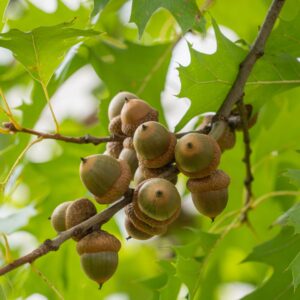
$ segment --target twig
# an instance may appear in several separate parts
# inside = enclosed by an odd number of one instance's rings
[[[241,121],[243,132],[243,139],[245,148],[245,152],[243,160],[244,164],[245,162],[246,172],[246,177],[244,181],[245,189],[246,189],[245,204],[243,205],[247,206],[251,201],[252,195],[253,197],[252,188],[252,182],[254,179],[251,168],[251,152],[252,152],[250,144],[250,137],[248,127],[248,121],[247,114],[243,101],[242,97],[237,103],[238,108],[240,116],[241,116]],[[248,222],[247,214],[248,210],[247,210],[244,215],[242,215],[241,223],[242,222]],[[248,225],[251,226],[251,224]]]
[[[117,202],[101,212],[96,215],[77,225],[61,233],[53,239],[48,239],[43,243],[39,247],[28,254],[8,264],[0,269],[0,275],[3,275],[25,264],[34,262],[37,259],[45,255],[51,251],[57,251],[62,243],[69,239],[73,236],[86,232],[91,228],[96,225],[101,225],[107,222],[120,210],[132,201],[132,191],[130,188],[126,194],[125,194],[123,199]]]
[[[230,114],[233,105],[239,101],[243,95],[244,91],[245,85],[252,70],[256,62],[264,53],[264,48],[267,40],[270,34],[278,16],[286,0],[273,0],[263,24],[260,29],[259,33],[248,54],[244,60],[240,65],[240,68],[236,78],[223,103],[219,109],[215,118],[216,119],[226,119]]]
[[[85,144],[91,144],[98,145],[102,143],[105,143],[115,141],[120,141],[124,140],[125,136],[116,136],[98,137],[92,136],[88,134],[84,136],[79,137],[75,137],[65,136],[60,134],[54,133],[56,134],[40,132],[32,129],[22,128],[18,129],[11,123],[6,123],[3,125],[11,131],[11,132],[16,133],[20,132],[29,134],[44,138],[45,139],[51,139],[63,141],[68,143]]]

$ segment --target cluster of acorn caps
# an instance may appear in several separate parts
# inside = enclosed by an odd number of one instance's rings
[[[134,187],[133,200],[125,209],[125,227],[129,237],[141,240],[145,240],[157,235],[165,234],[167,227],[177,218],[181,210],[181,197],[175,186],[178,173],[182,173],[188,177],[187,187],[191,193],[193,202],[198,211],[212,220],[223,211],[227,203],[230,178],[225,172],[216,169],[219,164],[222,151],[232,148],[235,142],[235,131],[228,125],[213,129],[211,134],[203,134],[196,132],[186,134],[179,139],[158,121],[158,112],[146,102],[129,92],[120,92],[111,100],[108,111],[109,119],[109,132],[116,137],[120,137],[119,141],[107,142],[106,153],[93,155],[81,159],[80,176],[83,183],[99,204],[110,204],[121,198],[126,192],[130,185]],[[80,256],[82,268],[90,278],[96,281],[100,286],[114,274],[118,263],[118,252],[121,246],[120,241],[112,235],[96,227],[83,234],[77,234],[74,238],[77,242],[77,251]],[[89,199],[80,199],[70,202],[65,202],[56,207],[51,217],[53,227],[59,233],[76,225],[91,217],[97,213],[95,205]],[[198,129],[202,129],[211,123],[213,116],[206,116]],[[172,168],[179,171],[175,172],[166,172]]]

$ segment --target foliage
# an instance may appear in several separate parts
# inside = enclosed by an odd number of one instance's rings
[[[251,103],[259,114],[257,123],[250,131],[251,137],[254,203],[259,203],[249,212],[249,220],[253,228],[239,222],[239,210],[243,204],[245,170],[242,160],[244,149],[242,133],[238,133],[236,146],[223,154],[221,166],[231,177],[230,196],[226,211],[212,223],[192,209],[190,196],[185,188],[185,178],[180,178],[178,186],[182,192],[183,204],[187,218],[169,230],[168,235],[145,242],[126,241],[123,229],[123,215],[119,214],[104,225],[104,229],[118,236],[122,242],[119,266],[116,274],[99,292],[95,284],[84,276],[73,240],[65,242],[59,251],[48,254],[35,262],[34,267],[24,266],[0,278],[0,299],[24,299],[37,292],[50,299],[56,299],[59,292],[65,299],[84,299],[88,293],[90,299],[104,299],[112,295],[122,295],[131,299],[182,299],[233,299],[230,295],[226,298],[225,291],[237,282],[247,284],[253,291],[242,299],[299,299],[300,289],[300,222],[298,206],[300,177],[300,146],[298,121],[300,113],[300,68],[299,57],[300,15],[300,0],[290,0],[286,5],[266,45],[265,54],[254,67],[245,88],[245,103]],[[60,132],[65,136],[106,135],[108,126],[107,109],[111,97],[120,90],[128,90],[137,94],[159,110],[162,122],[175,124],[177,131],[205,112],[216,111],[223,101],[235,78],[242,60],[246,56],[267,11],[270,1],[259,0],[235,1],[169,1],[133,0],[131,4],[124,0],[96,0],[84,1],[74,10],[59,0],[55,12],[48,13],[27,1],[12,1],[0,1],[0,47],[10,50],[11,58],[0,63],[0,87],[8,98],[15,119],[25,128],[39,128],[49,112],[47,106],[48,97],[57,97],[53,107],[57,115],[56,104],[65,100],[59,93],[84,69],[98,79],[96,85],[88,88],[87,95],[91,96],[97,108],[88,118],[65,117],[59,118]],[[105,146],[81,145],[59,142],[41,142],[31,148],[50,154],[39,161],[32,158],[35,152],[19,156],[32,139],[30,135],[19,133],[14,135],[0,134],[0,181],[6,183],[1,197],[0,218],[0,231],[8,237],[9,247],[1,240],[1,265],[7,264],[7,251],[16,259],[55,234],[48,221],[49,216],[58,203],[89,195],[78,177],[79,157],[103,151]],[[209,54],[196,50],[193,42],[205,43],[212,33],[216,44],[216,52]],[[165,107],[183,107],[184,96],[191,101],[186,113],[170,114]],[[177,77],[178,70],[181,90],[176,98],[166,94]],[[190,60],[189,64],[176,65],[176,52]],[[0,122],[8,122],[8,117],[0,111]],[[20,160],[8,178],[11,169],[18,157]],[[53,123],[49,122],[45,131],[51,132]],[[6,107],[1,97],[1,107]],[[228,34],[225,27],[235,34]]]

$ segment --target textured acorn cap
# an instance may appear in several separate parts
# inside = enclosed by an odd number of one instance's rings
[[[134,149],[133,140],[133,138],[132,137],[128,137],[124,139],[123,142],[123,147],[126,148],[130,149]]]
[[[128,235],[128,237],[140,240],[145,240],[149,239],[154,236],[149,234],[148,234],[140,230],[134,226],[134,225],[128,217],[126,217],[125,220],[125,225],[126,231]]]
[[[106,144],[106,148],[107,154],[115,158],[118,158],[123,148],[123,143],[118,141],[116,142],[109,142]]]
[[[88,253],[109,252],[117,252],[121,249],[121,244],[119,240],[114,236],[105,231],[101,230],[99,230],[91,233],[87,235],[78,242],[76,246],[77,251],[79,255],[85,254]]]
[[[148,121],[152,120],[157,121],[158,119],[158,112],[148,104],[144,101],[139,99],[131,99],[126,101],[121,111],[122,131],[128,136],[132,136],[139,125]]]
[[[68,207],[72,202],[73,201],[68,201],[60,204],[53,210],[51,217],[51,222],[52,226],[56,231],[57,232],[61,232],[66,230],[66,222],[65,224],[66,211]]]
[[[136,170],[137,169],[139,164],[136,153],[134,149],[126,148],[124,148],[121,152],[119,156],[119,159],[127,162],[129,166],[131,171],[132,177],[132,179],[134,175]]]
[[[134,193],[133,200],[133,204],[134,210],[138,218],[151,225],[170,224],[178,215],[180,211],[181,207],[181,199],[179,194],[175,186],[167,180],[162,178],[153,178],[144,181],[137,187]]]
[[[141,164],[149,168],[158,168],[163,166],[169,163],[174,160],[174,151],[177,140],[174,134],[169,132],[163,125],[157,122],[153,121],[149,121],[140,125],[136,130],[134,134],[133,141],[134,147],[137,153],[138,158]]]
[[[65,214],[65,218],[66,228],[68,229],[77,225],[90,218],[96,214],[97,212],[95,205],[88,199],[83,198],[74,201],[69,205],[67,209]],[[81,235],[73,237],[74,240],[79,240],[85,235]]]
[[[189,179],[187,182],[187,188],[193,193],[205,192],[215,190],[223,189],[228,187],[230,183],[230,178],[224,171],[220,170],[216,170],[209,176],[204,178],[196,179]]]
[[[111,203],[117,200],[125,193],[128,188],[131,178],[131,172],[129,167],[126,161],[118,160],[109,156],[105,155],[98,154],[96,155],[92,155],[82,159],[82,162],[80,166],[80,176],[82,181],[90,192],[94,195],[98,203],[104,204]]]
[[[184,136],[178,140],[175,149],[175,159],[179,170],[188,177],[197,178],[205,177],[209,175],[216,169],[220,162],[221,152],[220,148],[214,138],[213,138],[208,135],[196,133],[189,133]]]
[[[137,185],[139,184],[146,179],[143,174],[142,169],[142,168],[140,165],[135,172],[134,178],[134,182],[136,186]]]
[[[177,183],[178,177],[176,173],[169,174],[168,176],[161,177],[161,173],[162,174],[166,172],[171,168],[173,168],[173,166],[171,163],[160,168],[147,168],[141,165],[140,168],[144,178],[144,180],[147,179],[159,177],[163,178],[168,180],[175,185]]]
[[[120,92],[115,95],[110,102],[108,109],[108,112],[109,120],[111,120],[115,117],[119,115],[120,115],[122,109],[126,98],[129,99],[137,99],[138,97],[132,93],[124,91],[122,92]]]
[[[235,131],[229,126],[227,122],[223,121],[218,121],[213,124],[212,129],[209,134],[211,136],[216,140],[222,152],[228,149],[230,149],[234,147],[236,140]]]
[[[121,118],[120,116],[118,116],[114,117],[114,118],[110,120],[108,130],[109,128],[109,132],[114,135],[123,135],[122,129],[122,125]]]
[[[161,224],[158,226],[152,226],[146,223],[139,219],[135,213],[132,202],[130,204],[125,207],[125,213],[128,218],[137,229],[145,233],[153,236],[154,235],[159,235],[164,234],[167,230],[167,226],[162,224]]]
[[[81,265],[86,275],[91,279],[95,281],[99,284],[99,289],[101,289],[103,283],[110,279],[116,271],[118,264],[118,252],[99,252],[97,253],[85,253],[80,256]]]

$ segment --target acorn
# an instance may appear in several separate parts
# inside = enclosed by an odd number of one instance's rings
[[[118,253],[121,247],[121,243],[117,238],[110,234],[105,231],[99,230],[91,233],[87,235],[83,238],[77,243],[77,251],[80,256],[81,264],[82,267],[87,276],[98,283],[100,288],[102,287],[103,283],[110,279],[115,272],[117,268],[118,262]]]
[[[117,200],[124,195],[128,188],[131,180],[131,173],[130,168],[126,161],[116,159],[107,155],[99,154],[95,154],[97,155],[92,155],[85,158],[81,158],[82,161],[80,167],[80,176],[82,181],[86,187],[95,197],[97,202],[101,204],[106,204],[111,203]]]
[[[144,178],[144,180],[147,179],[154,178],[158,177],[163,178],[168,180],[175,185],[177,183],[178,177],[178,172],[175,171],[175,168],[173,164],[169,164],[159,168],[147,168],[141,165],[139,168],[140,168]]]
[[[142,232],[151,236],[164,234],[167,230],[167,226],[164,224],[154,225],[150,225],[141,220],[137,215],[136,215],[134,207],[132,202],[125,207],[125,212],[126,216],[131,222],[136,229]]]
[[[173,222],[178,216],[180,212],[181,208],[181,199],[179,194],[176,188],[172,183],[165,179],[161,178],[152,178],[144,181],[135,189],[133,199],[133,205],[134,211],[137,217],[144,222],[152,226],[156,226],[167,225]]]
[[[208,176],[216,169],[220,162],[221,152],[220,148],[215,139],[208,135],[197,133],[190,133],[185,135],[177,141],[175,149],[175,158],[178,169],[184,174],[189,177],[194,178],[199,178]]]
[[[121,117],[119,116],[117,116],[113,118],[109,123],[108,129],[111,134],[116,135],[124,135],[124,133],[122,131],[122,126]]]
[[[228,187],[230,183],[230,177],[224,172],[220,170],[216,170],[209,176],[204,178],[196,179],[189,179],[187,183],[187,188],[190,190],[193,202],[198,211],[204,215],[207,216],[213,220],[224,210],[227,204],[228,198]]]
[[[128,235],[129,236],[125,239],[135,238],[134,239],[142,240],[146,240],[149,239],[153,237],[153,235],[148,234],[140,230],[136,227],[134,225],[131,220],[127,217],[125,217],[125,225],[126,231]]]
[[[126,99],[126,100],[121,112],[122,132],[128,136],[132,136],[139,125],[146,122],[151,120],[156,121],[158,120],[158,112],[147,103],[145,101],[137,99]]]
[[[108,142],[106,145],[106,150],[107,154],[115,158],[118,158],[123,148],[123,142],[121,141],[118,141],[114,142]]]
[[[72,202],[73,201],[68,201],[60,204],[54,209],[50,218],[52,226],[55,230],[57,233],[67,230],[65,221],[66,215],[66,211],[68,207]]]
[[[246,115],[247,126],[249,130],[250,129],[256,124],[258,117],[258,112],[254,113],[253,112],[253,106],[250,104],[245,104],[244,107]],[[239,117],[239,120],[235,125],[236,130],[241,131],[243,131],[243,124],[241,119]],[[231,115],[240,117],[240,113],[238,108],[236,107],[231,111]]]
[[[134,176],[134,182],[135,186],[136,186],[146,179],[143,174],[142,168],[140,165],[136,170]]]
[[[177,140],[175,134],[170,132],[161,124],[157,122],[153,121],[149,121],[140,125],[136,130],[134,134],[133,141],[134,147],[137,153],[138,161],[139,159],[140,164],[148,168],[159,168],[164,166],[174,160],[174,151]]]
[[[132,175],[132,179],[134,175],[136,170],[137,169],[139,164],[137,156],[133,146],[132,138],[130,136],[123,141],[123,145],[124,147],[119,156],[119,159],[127,161],[127,162],[130,167]]]
[[[88,199],[83,198],[74,201],[70,203],[67,208],[65,214],[65,223],[66,229],[72,228],[73,227],[79,224],[95,215],[96,215],[97,211],[95,205]],[[88,233],[80,233],[73,237],[74,240],[78,241],[86,235]]]
[[[213,124],[213,125],[211,130],[209,134],[211,136],[216,140],[222,152],[226,150],[232,149],[235,145],[236,141],[236,137],[234,129],[230,127],[228,123],[223,121],[218,121]]]

